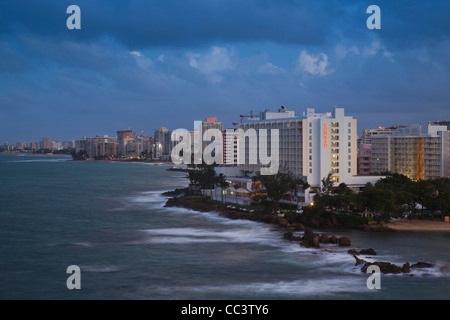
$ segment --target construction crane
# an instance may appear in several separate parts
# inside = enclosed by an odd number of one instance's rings
[[[241,119],[241,123],[243,119],[243,118],[248,117],[253,118],[253,112],[251,109],[250,114],[251,115],[240,115]]]
[[[241,118],[239,123],[234,122],[234,123],[231,124],[234,126],[238,126],[241,122],[242,124],[243,119],[247,117],[252,118],[254,117],[253,112],[254,111],[250,111],[250,115],[240,115],[240,119]]]

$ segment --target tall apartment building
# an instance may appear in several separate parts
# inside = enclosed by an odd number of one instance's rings
[[[217,121],[217,118],[215,117],[208,117],[207,116],[206,121],[202,122],[201,133],[202,138],[206,130],[211,129],[216,129],[220,131],[221,132],[223,132],[223,125],[221,122]],[[212,142],[204,141],[202,143],[202,153],[203,151],[207,145],[208,145]]]
[[[239,155],[239,147],[238,145],[239,141],[239,137],[238,132],[233,129],[223,130],[223,165],[235,165],[238,163]]]
[[[289,111],[282,107],[276,112],[262,111],[259,117],[246,119],[238,126],[245,131],[252,128],[256,130],[267,129],[268,150],[270,150],[271,141],[271,130],[279,129],[279,167],[307,180],[311,187],[311,192],[316,192],[321,186],[321,180],[331,174],[331,180],[337,185],[342,182],[350,183],[357,172],[357,121],[350,116],[345,116],[343,108],[334,108],[333,112],[315,113],[314,109],[310,108],[301,116],[296,116],[294,111]],[[247,171],[258,171],[262,168],[260,164],[250,164],[248,160],[253,155],[257,155],[259,151],[258,144],[252,144],[246,143],[245,154],[241,156],[240,170]]]
[[[208,129],[217,129],[221,131],[222,133],[223,129],[223,125],[221,122],[217,121],[217,118],[215,117],[210,117],[206,118],[206,121],[202,122],[202,132],[204,132]]]
[[[118,157],[125,157],[136,156],[136,147],[135,145],[136,133],[131,130],[131,128],[129,129],[117,131],[117,138],[118,148],[117,153]]]
[[[449,132],[446,126],[428,125],[424,126],[416,125],[412,125],[407,127],[401,128],[395,134],[372,137],[372,172],[380,173],[388,171],[405,175],[414,180],[431,179],[441,177],[450,177],[450,141]]]
[[[297,176],[303,176],[303,118],[295,115],[295,111],[289,111],[282,106],[277,112],[271,112],[267,109],[256,116],[244,119],[239,125],[239,128],[246,132],[250,129],[254,129],[257,134],[263,129],[267,130],[267,152],[271,154],[271,148],[272,144],[271,137],[273,129],[278,129],[279,139],[279,153],[278,157],[279,163],[279,169],[288,170],[293,174]],[[259,146],[259,141],[251,142],[250,138],[246,138],[245,145],[245,149],[239,155],[239,168],[243,171],[250,172],[261,171],[261,163],[252,164],[250,159],[257,159],[260,153]]]
[[[139,156],[142,154],[149,154],[152,152],[153,142],[154,144],[153,137],[146,136],[142,131],[141,135],[137,136],[136,137],[136,155]]]
[[[84,137],[80,140],[75,140],[75,150],[77,153],[81,151],[86,151],[87,138],[86,136],[82,136]]]
[[[358,148],[357,161],[357,171],[358,175],[367,175],[371,174],[372,157],[371,152],[372,148],[371,144],[360,144]]]
[[[117,138],[113,137],[108,137],[107,135],[103,136],[98,135],[95,137],[90,137],[85,140],[85,149],[88,157],[93,158],[102,158],[106,157],[107,158],[116,157],[118,150],[118,145]]]
[[[364,129],[363,132],[362,137],[361,144],[371,144],[371,137],[374,136],[383,135],[387,135],[392,134],[397,132],[398,128],[397,126],[392,126],[387,128],[383,127],[380,127],[376,129]]]
[[[167,138],[169,138],[169,142],[171,141],[169,132],[170,133],[166,127],[162,127],[160,128],[155,130],[154,133],[154,141],[153,150],[152,155],[153,153],[153,158],[158,159],[159,159],[164,155],[168,154],[167,151],[167,141],[166,143]]]
[[[42,145],[38,142],[32,142],[31,145],[31,149],[34,151],[36,151],[40,149],[42,147],[39,145]]]
[[[306,119],[303,121],[308,127],[304,126],[304,132],[303,147],[306,152],[307,149],[307,156],[303,156],[304,167],[303,172],[312,188],[321,186],[321,180],[329,174],[327,173],[332,173],[331,179],[336,185],[342,182],[351,184],[353,176],[357,174],[357,120],[350,116],[345,116],[344,112],[344,108],[335,108],[333,112],[329,112],[321,114],[316,114],[313,109],[307,109]]]
[[[51,142],[49,137],[43,137],[42,144],[41,148],[45,150],[50,150],[51,148]]]

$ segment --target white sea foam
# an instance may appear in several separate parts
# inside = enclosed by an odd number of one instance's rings
[[[312,296],[316,297],[321,296],[325,297],[334,296],[347,293],[364,292],[368,291],[366,284],[366,277],[350,276],[343,276],[339,277],[332,277],[328,278],[303,280],[268,282],[255,282],[244,284],[234,284],[208,285],[184,287],[160,287],[155,289],[163,294],[168,294],[175,295],[178,293],[184,294],[188,291],[202,295],[212,295],[216,294],[235,295],[243,292],[247,296],[257,297],[261,298],[274,296],[291,298]]]
[[[122,269],[117,266],[113,265],[81,265],[80,268],[81,271],[101,273],[104,273],[117,272],[121,270]]]
[[[70,158],[63,158],[49,159],[45,158],[47,159],[37,159],[21,160],[17,160],[7,161],[10,162],[24,163],[35,162],[62,162],[69,161],[72,159]]]
[[[211,230],[187,227],[189,228],[166,228],[142,230],[146,233],[151,236],[148,240],[149,243],[178,243],[201,242],[214,242],[247,243],[255,243],[271,245],[272,243],[276,243],[273,238],[273,233],[261,227],[245,228],[237,228],[222,230]]]
[[[91,247],[94,245],[90,242],[76,242],[78,243],[73,243],[74,245],[86,247]]]
[[[135,205],[144,205],[146,206],[162,208],[165,204],[168,198],[162,195],[163,191],[146,191],[140,193],[136,195],[126,197],[123,201],[125,207],[129,206],[130,204]]]

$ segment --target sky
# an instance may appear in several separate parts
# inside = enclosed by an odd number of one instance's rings
[[[335,106],[345,108],[345,113],[357,119],[359,133],[365,128],[396,125],[425,124],[431,121],[450,120],[450,1],[446,0],[369,0],[286,0],[70,0],[0,0],[0,142],[39,141],[45,136],[58,140],[70,140],[99,135],[116,136],[116,131],[128,128],[152,136],[155,129],[165,126],[170,130],[181,128],[192,129],[194,121],[216,116],[228,129],[241,120],[240,116],[266,110],[276,111],[281,105],[300,114],[310,107],[321,113],[331,111]],[[370,4],[380,7],[381,29],[368,29],[366,22],[372,14],[366,12]],[[80,7],[80,29],[68,29],[66,23],[71,14],[66,11],[71,4]]]

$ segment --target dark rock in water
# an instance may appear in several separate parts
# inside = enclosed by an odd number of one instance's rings
[[[401,271],[403,273],[407,273],[411,272],[411,268],[409,262],[407,262],[402,266]]]
[[[374,265],[378,266],[380,268],[380,272],[384,274],[392,274],[405,273],[409,273],[411,270],[410,264],[407,262],[401,266],[402,267],[396,265],[389,262],[379,262],[381,261],[373,262],[368,262],[353,255],[356,261],[356,265],[363,265],[361,269],[362,272],[366,273],[369,266]]]
[[[381,262],[377,261],[377,262],[370,263],[365,261],[364,265],[361,270],[363,272],[367,272],[367,268],[372,265],[376,265],[380,268],[380,272],[386,274],[393,274],[404,273],[403,268],[389,262]],[[410,271],[405,271],[408,272]]]
[[[355,266],[356,265],[365,264],[368,262],[364,261],[366,260],[360,259],[355,255],[352,256],[355,258],[356,262]]]
[[[172,191],[168,191],[161,194],[164,196],[169,197],[179,198],[184,197],[191,194],[191,191],[188,189],[190,188],[178,188]]]
[[[351,245],[351,241],[349,237],[345,236],[343,236],[338,239],[339,246],[349,246]]]
[[[293,232],[291,231],[287,231],[289,232],[284,233],[284,238],[289,239],[291,239],[293,236]]]
[[[423,262],[418,262],[414,264],[410,267],[413,268],[430,268],[434,267],[434,264]]]
[[[329,238],[327,234],[322,234],[319,239],[319,242],[322,243],[327,243],[329,242]]]
[[[442,273],[443,272],[450,273],[450,267],[448,266],[440,266],[439,269]]]
[[[359,252],[355,249],[349,249],[348,252],[350,254],[356,256],[354,255],[359,255]]]
[[[313,228],[307,227],[306,227],[304,231],[304,236],[311,234],[312,234],[314,233],[312,229]]]
[[[319,238],[320,238],[319,234],[312,232],[314,231],[310,228],[306,228],[302,239],[301,244],[303,247],[310,248],[320,248],[320,244],[319,246],[320,241]]]
[[[318,235],[314,235],[312,241],[313,247],[318,248],[320,248],[319,242],[320,243],[319,237]]]
[[[333,244],[337,244],[338,243],[338,239],[337,237],[333,235],[334,236],[329,237],[329,243]]]
[[[305,228],[303,224],[298,222],[299,223],[293,223],[289,224],[289,227],[294,229],[295,230],[305,230]]]
[[[401,267],[398,266],[389,262],[381,262],[377,261],[377,262],[370,263],[366,263],[362,268],[362,272],[367,272],[367,268],[371,265],[375,265],[379,267],[380,268],[380,272],[386,274],[392,273],[394,274],[401,273],[402,271]]]
[[[280,217],[275,217],[271,222],[272,224],[276,224],[281,226],[283,227],[287,227],[289,224],[288,220],[284,219],[286,218]]]
[[[375,255],[377,254],[375,250],[371,248],[367,249],[364,249],[359,252],[362,255]]]

